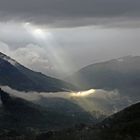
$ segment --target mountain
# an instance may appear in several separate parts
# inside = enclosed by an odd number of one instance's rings
[[[138,93],[140,89],[140,56],[126,56],[128,57],[123,57],[118,59],[114,59],[109,61],[93,64],[83,68],[68,78],[68,81],[72,81],[70,82],[78,86],[78,88],[82,90],[95,88],[96,89],[102,89],[111,90],[118,89],[122,91],[125,90],[128,94],[128,90],[131,94],[134,94],[134,92],[138,94]],[[135,88],[135,92],[134,90]]]
[[[65,130],[59,132],[47,133],[40,134],[37,138],[37,140],[41,140],[45,139],[52,140],[72,140],[70,139],[77,140],[81,140],[79,139],[86,140],[139,140],[140,138],[140,103],[137,103],[105,119],[105,120],[98,124],[89,126],[84,124],[78,127],[73,128]]]
[[[21,134],[22,132],[24,133],[28,132],[28,128],[30,128],[34,130],[38,130],[38,132],[42,131],[55,130],[60,130],[60,129],[74,126],[75,124],[82,123],[84,122],[89,123],[93,122],[91,115],[86,112],[82,111],[82,110],[79,106],[79,112],[81,109],[81,114],[78,115],[78,113],[73,116],[70,112],[66,114],[58,110],[54,111],[47,108],[25,100],[11,95],[5,92],[0,89],[0,97],[1,101],[0,110],[0,135],[2,130],[10,131],[13,130]],[[74,104],[72,105],[75,106],[78,110],[78,106]]]
[[[10,95],[0,89],[0,93],[2,104],[0,107],[0,139],[8,140],[8,139],[12,140],[16,139],[19,140],[23,140],[27,139],[32,140],[45,140],[43,139],[52,140],[81,140],[79,139],[88,140],[106,140],[104,139],[111,140],[140,140],[140,103],[137,103],[105,119],[101,122],[94,124],[90,121],[88,125],[88,121],[85,118],[80,117],[78,118],[74,118],[62,113],[57,112],[53,112],[47,109],[40,106],[16,97]],[[73,125],[77,123],[79,125]],[[71,127],[68,130],[67,127]]]
[[[29,91],[46,92],[53,92],[62,91],[73,90],[76,88],[70,84],[61,80],[56,79],[45,75],[39,72],[36,72],[29,69],[23,66],[14,60],[2,53],[0,53],[0,85],[7,86],[8,86],[14,89],[22,91]]]
[[[83,119],[80,124],[80,118],[73,118],[62,113],[57,112],[53,112],[44,108],[40,106],[16,97],[10,95],[4,91],[0,90],[0,94],[2,103],[0,106],[0,139],[11,140],[17,139],[18,140],[26,140],[24,139],[33,140],[45,140],[43,139],[52,140],[81,140],[79,139],[88,140],[115,140],[140,140],[140,103],[135,104],[111,116],[96,124],[88,123],[91,125],[87,125],[87,120]],[[68,129],[65,127],[71,127]],[[79,125],[73,125],[78,124],[79,121]]]
[[[51,98],[53,97],[47,98],[42,97],[36,101],[34,101],[34,103],[39,104],[39,105],[47,108],[47,110],[48,110],[61,113],[66,115],[68,116],[72,116],[76,118],[86,118],[87,114],[91,114],[88,116],[93,116],[90,119],[95,123],[99,122],[105,118],[108,114],[104,112],[100,109],[96,108],[95,106],[91,108],[93,109],[91,110],[85,110],[83,106],[82,106],[77,102],[80,102],[86,105],[83,101],[82,99],[77,100],[73,98],[74,99],[70,98],[70,99],[58,97],[55,97]]]

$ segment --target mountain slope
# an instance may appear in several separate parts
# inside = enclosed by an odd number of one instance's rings
[[[72,114],[65,114],[62,112],[57,111],[59,110],[53,111],[46,108],[30,102],[23,99],[12,96],[9,94],[5,92],[0,89],[0,96],[2,103],[2,105],[0,105],[0,129],[13,130],[21,132],[26,130],[27,128],[38,129],[39,129],[39,131],[43,130],[47,131],[51,129],[52,130],[60,129],[72,126],[77,123],[86,122],[92,122],[91,117],[88,113],[84,112],[86,113],[83,112],[83,116],[77,116],[73,117]],[[78,108],[79,107],[75,105],[75,107],[76,107]]]
[[[27,68],[26,68],[18,63],[14,60],[7,56],[1,53],[0,54],[0,85],[3,85],[11,87],[11,88],[23,91],[30,91],[47,92],[53,92],[71,90],[76,89],[71,84],[64,82],[64,81],[49,77],[41,73],[33,71]]]
[[[48,138],[48,140],[72,140],[70,139],[77,140],[81,140],[79,139],[86,140],[139,140],[140,138],[140,103],[138,103],[136,104],[131,106],[113,115],[106,119],[102,122],[98,124],[92,126],[82,125],[81,127],[67,130],[59,132],[54,132],[50,137],[47,133],[45,134],[41,134],[38,138],[37,140],[42,140],[46,138]]]
[[[111,140],[140,140],[140,103],[135,104],[107,118],[102,122],[95,125],[87,125],[82,123],[74,127],[71,126],[76,122],[80,122],[79,118],[75,118],[73,119],[70,117],[61,113],[48,111],[47,109],[26,101],[20,98],[12,97],[7,93],[0,90],[1,99],[4,106],[0,106],[0,139],[9,139],[13,140],[15,139],[22,140],[26,139],[33,140],[45,140],[43,139],[52,140],[81,140],[79,139],[88,140],[106,140],[104,139]],[[70,129],[64,129],[60,131],[53,131],[58,129],[67,127],[66,125],[72,128]],[[87,122],[84,119],[83,122]],[[53,130],[51,131],[46,131],[48,130]]]
[[[140,56],[133,56],[135,57],[127,56],[129,57],[125,57],[104,62],[90,65],[80,70],[76,73],[67,79],[73,83],[75,82],[79,88],[80,89],[89,89],[93,88],[100,89],[107,89],[111,90],[115,89],[119,89],[123,90],[127,88],[131,89],[135,89],[136,92],[138,92],[140,88]]]

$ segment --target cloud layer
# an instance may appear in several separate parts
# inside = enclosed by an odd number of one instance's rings
[[[118,111],[136,102],[134,100],[133,102],[129,96],[121,96],[119,92],[116,90],[112,91],[108,91],[100,89],[98,89],[88,95],[82,96],[73,96],[73,93],[69,92],[48,93],[28,92],[21,92],[17,91],[5,86],[4,86],[0,88],[9,93],[13,96],[19,97],[32,102],[40,104],[44,106],[47,106],[47,100],[50,98],[57,99],[63,99],[67,101],[67,100],[71,102],[76,104],[86,111],[92,112],[93,111],[99,111],[107,113],[113,113]],[[65,106],[64,102],[61,102],[61,100],[58,100],[59,103],[56,102],[56,104],[64,107]],[[88,91],[82,91],[82,93],[84,92],[88,93],[87,92],[92,91],[90,90]],[[79,92],[76,93],[74,93],[79,95]],[[46,103],[45,101],[46,98]],[[42,101],[43,99],[43,103]],[[51,103],[51,100],[50,101]]]
[[[136,0],[105,0],[52,0],[26,0],[22,1],[16,0],[12,0],[12,2],[8,2],[10,1],[8,0],[1,1],[3,0],[0,1],[0,15],[1,19],[6,20],[15,20],[30,21],[36,23],[44,24],[46,25],[47,24],[51,26],[71,26],[95,24],[101,24],[101,25],[105,23],[112,22],[112,18],[118,19],[119,21],[123,20],[119,17],[122,17],[131,20],[131,19],[135,19],[135,20],[139,19],[140,13],[140,1]]]

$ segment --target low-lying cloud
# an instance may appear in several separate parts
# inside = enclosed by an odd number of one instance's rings
[[[18,97],[26,100],[29,101],[39,104],[43,106],[47,106],[47,100],[51,99],[63,99],[67,101],[71,102],[78,105],[79,106],[84,110],[90,112],[94,111],[94,110],[102,112],[109,114],[114,113],[134,103],[129,96],[121,96],[119,92],[116,90],[112,91],[108,91],[100,89],[98,89],[88,95],[86,93],[85,96],[73,96],[73,93],[69,92],[48,93],[43,93],[45,92],[40,93],[36,92],[20,92],[12,89],[6,86],[2,87],[2,88],[4,91],[9,93],[10,95]],[[65,105],[59,100],[57,104],[57,100],[56,103],[56,104],[64,107]],[[81,91],[82,93],[84,92],[89,93],[89,91],[93,91],[92,89],[88,91]],[[46,98],[46,105],[44,101],[43,103],[42,100],[43,98],[43,102]],[[80,95],[78,91],[76,94]]]

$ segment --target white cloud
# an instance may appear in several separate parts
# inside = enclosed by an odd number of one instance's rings
[[[15,49],[10,48],[6,43],[0,42],[0,52],[1,52],[9,56],[17,61],[23,65],[34,70],[42,72],[47,73],[47,71],[50,71],[52,67],[50,63],[49,62],[46,50],[44,50],[46,49],[37,45],[31,44],[30,44],[24,47],[20,47]]]
[[[1,86],[2,90],[13,96],[21,98],[26,100],[31,101],[39,100],[40,98],[40,97],[39,93],[35,92],[22,92],[9,88],[11,87],[5,86]]]
[[[93,112],[91,111],[97,110],[105,113],[109,113],[110,114],[118,111],[136,102],[137,101],[132,101],[130,97],[121,95],[120,94],[117,90],[112,91],[108,91],[100,89],[95,90],[95,91],[88,95],[87,94],[84,96],[73,96],[72,97],[73,93],[69,92],[47,93],[45,92],[37,93],[39,92],[22,92],[14,90],[6,86],[2,86],[1,88],[8,93],[14,96],[25,99],[26,100],[46,106],[47,106],[47,101],[45,105],[45,99],[52,98],[61,98],[78,105],[86,111]],[[87,91],[82,91],[82,93],[85,92],[89,92]],[[79,94],[79,92],[78,92],[74,94]],[[42,102],[41,98],[42,100],[43,98],[43,104]],[[61,105],[60,101],[59,104]]]
[[[37,66],[39,67],[37,68],[46,69],[48,67],[49,69],[49,63],[48,58],[46,52],[47,51],[43,48],[37,45],[31,44],[30,44],[25,47],[17,48],[17,49],[13,51],[12,57],[14,58],[22,64],[23,64],[28,67],[30,67],[34,69],[36,65]]]
[[[0,41],[0,52],[4,53],[5,54],[10,55],[10,53],[9,46],[5,43]]]

